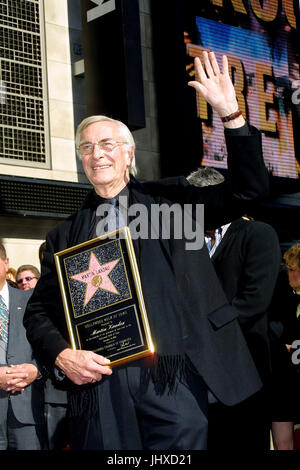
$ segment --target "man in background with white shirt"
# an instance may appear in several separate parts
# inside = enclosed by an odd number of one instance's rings
[[[0,450],[39,450],[43,448],[44,444],[43,389],[38,380],[40,374],[35,361],[32,356],[31,346],[27,340],[25,330],[23,326],[23,316],[31,291],[24,292],[23,290],[14,288],[8,285],[6,279],[6,274],[9,267],[9,263],[4,246],[0,242]]]

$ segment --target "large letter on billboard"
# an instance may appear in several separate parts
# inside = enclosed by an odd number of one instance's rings
[[[242,0],[231,0],[233,6],[235,11],[240,13],[247,14],[247,10],[246,10]],[[212,3],[216,6],[223,6],[223,0],[212,0]]]
[[[292,28],[296,29],[296,16],[295,16],[293,0],[282,0],[283,2],[283,8],[288,22]]]
[[[276,122],[273,122],[267,119],[267,110],[266,103],[274,104],[274,97],[273,93],[267,92],[265,90],[265,76],[273,76],[272,65],[266,65],[257,63],[256,66],[257,84],[259,107],[260,127],[261,131],[276,132]]]
[[[261,6],[261,4],[260,0],[251,0],[251,3],[254,13],[257,17],[258,18],[263,21],[269,22],[273,21],[277,17],[278,9],[278,0],[269,0],[268,2],[264,2],[264,5],[265,6]]]
[[[247,14],[247,11],[244,5],[242,0],[231,0],[235,11],[240,13]]]

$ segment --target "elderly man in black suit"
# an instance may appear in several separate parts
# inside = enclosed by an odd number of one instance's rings
[[[224,123],[229,155],[229,179],[224,184],[202,190],[194,187],[183,177],[142,184],[135,179],[134,144],[132,135],[124,124],[104,116],[93,116],[84,120],[77,128],[76,141],[86,175],[94,187],[80,210],[48,234],[41,278],[28,305],[25,317],[28,338],[39,358],[49,370],[55,370],[60,377],[66,376],[69,381],[69,399],[73,449],[205,449],[207,438],[207,404],[208,388],[220,400],[228,405],[238,403],[257,391],[261,383],[237,322],[237,312],[230,307],[216,277],[206,249],[187,250],[185,237],[146,237],[133,240],[149,322],[155,344],[155,355],[111,369],[107,359],[91,351],[70,349],[62,304],[59,298],[59,286],[52,254],[85,241],[98,235],[97,213],[102,204],[118,199],[121,195],[128,198],[128,207],[137,202],[147,209],[150,218],[152,205],[194,204],[207,204],[208,222],[216,227],[242,211],[241,207],[246,201],[262,197],[268,187],[268,174],[262,158],[260,136],[258,131],[247,124],[238,108],[235,92],[229,75],[227,59],[224,55],[221,72],[213,53],[203,52],[204,67],[197,57],[195,63],[200,81],[190,83],[213,107]]]
[[[271,357],[269,309],[280,266],[281,254],[278,238],[276,232],[270,225],[243,216],[213,231],[208,231],[206,237],[209,253],[218,277],[230,304],[237,312],[238,318],[248,346],[264,385],[263,389],[243,403],[233,407],[227,407],[220,403],[211,404],[209,408],[209,439],[208,448],[214,450],[221,449],[270,450],[270,426],[271,418],[268,404],[267,387],[270,381],[271,367]],[[188,176],[189,182],[199,187],[204,187],[222,183],[224,179],[223,175],[212,167],[202,167]]]
[[[26,292],[9,286],[6,281],[6,273],[8,269],[8,260],[4,246],[0,242],[0,450],[41,450],[46,443],[43,410],[43,391],[42,384],[37,380],[40,374],[36,362],[33,358],[31,347],[26,337],[26,333],[23,324],[23,317],[26,305],[31,292]]]

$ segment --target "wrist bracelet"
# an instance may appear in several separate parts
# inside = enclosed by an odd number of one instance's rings
[[[227,122],[232,120],[238,117],[242,114],[242,111],[241,110],[237,110],[237,111],[229,115],[222,117],[221,118],[222,122]]]

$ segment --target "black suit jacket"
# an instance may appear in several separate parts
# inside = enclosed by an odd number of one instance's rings
[[[237,312],[228,305],[226,298],[218,282],[206,249],[187,251],[184,246],[187,240],[183,239],[158,240],[162,251],[167,258],[176,280],[182,315],[184,319],[184,329],[185,351],[209,387],[221,402],[231,405],[243,400],[260,389],[261,383],[237,321]],[[208,208],[208,224],[216,227],[233,218],[233,214],[241,211],[246,200],[251,200],[263,195],[268,185],[267,173],[261,157],[260,137],[256,134],[248,137],[228,139],[230,173],[225,183],[205,188],[197,188],[191,185],[183,177],[142,184],[133,180],[130,189],[135,201],[148,206],[154,202],[159,204],[188,203],[205,203]],[[51,369],[57,356],[64,348],[69,347],[67,331],[53,257],[53,253],[88,239],[89,226],[93,211],[88,203],[79,212],[62,223],[48,234],[41,276],[27,309],[25,317],[28,338],[41,361]],[[139,266],[145,301],[151,304],[155,295],[155,283],[166,281],[158,277],[156,269],[159,265],[153,257],[152,240],[141,240],[140,245],[142,249],[139,256]],[[151,313],[149,319],[151,325]]]
[[[269,309],[280,266],[281,254],[278,238],[274,229],[269,225],[259,221],[251,221],[240,218],[231,223],[212,257],[213,265],[230,304],[237,310],[239,321],[250,351],[262,379],[266,380],[271,370],[269,315]]]
[[[22,321],[27,302],[33,290],[25,291],[9,286],[9,328],[8,333],[7,360],[5,364],[1,364],[1,366],[9,366],[13,364],[31,363],[37,366],[36,360],[34,359],[31,346],[26,337],[26,333]],[[35,380],[33,383],[26,387],[23,392],[17,392],[11,395],[9,399],[15,416],[22,424],[32,424],[42,423],[44,419],[43,412],[43,385],[40,380]],[[7,420],[8,393],[0,389],[0,425],[5,427],[6,434]]]

